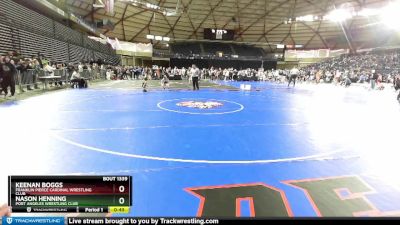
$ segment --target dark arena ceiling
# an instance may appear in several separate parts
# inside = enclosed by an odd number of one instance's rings
[[[305,49],[328,48],[364,48],[378,46],[394,42],[397,36],[385,29],[381,32],[382,27],[377,14],[368,14],[369,10],[381,11],[391,2],[380,0],[150,0],[146,1],[134,0],[114,0],[114,13],[106,12],[104,8],[92,7],[98,0],[64,0],[65,6],[70,10],[82,16],[86,20],[93,23],[103,19],[109,19],[115,26],[114,30],[101,28],[100,32],[110,37],[115,37],[121,40],[148,43],[147,34],[170,37],[172,41],[194,41],[203,40],[203,28],[231,29],[235,31],[234,41],[258,45],[272,51],[276,50],[276,44],[302,45]],[[342,8],[354,16],[345,20],[346,15],[338,13],[335,18],[344,18],[341,22],[326,19],[331,12]],[[162,46],[160,42],[155,42],[155,47]]]

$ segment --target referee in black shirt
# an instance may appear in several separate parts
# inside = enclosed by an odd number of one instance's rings
[[[197,69],[197,66],[193,64],[192,66],[191,73],[193,85],[193,90],[199,90],[199,81],[200,71],[198,67]]]

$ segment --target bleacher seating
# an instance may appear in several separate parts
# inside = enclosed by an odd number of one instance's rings
[[[95,49],[97,47],[96,43],[98,43],[98,42],[88,38],[86,38],[82,41],[84,41],[84,46],[88,48]]]
[[[229,44],[221,43],[202,43],[205,53],[206,54],[214,55],[218,52],[223,52],[224,55],[229,55],[233,54],[232,50]]]
[[[240,58],[252,58],[250,59],[266,57],[265,56],[263,49],[258,47],[248,45],[228,43],[204,42],[188,43],[176,43],[172,44],[170,49],[174,57],[185,57],[198,56],[211,58],[218,57],[218,52],[222,52],[224,58],[238,58],[231,55],[236,55]]]
[[[235,45],[232,45],[237,55],[242,56],[246,56],[261,57],[263,56],[262,49],[255,47],[254,46],[234,44]]]
[[[57,22],[55,22],[55,30],[56,38],[60,39],[73,44],[81,45],[82,43],[82,34],[77,31],[71,29]]]
[[[51,59],[51,61],[60,62],[68,62],[68,48],[67,43],[50,38],[26,31],[20,30],[19,34],[20,44],[21,55],[27,57],[36,56],[39,52],[45,55],[46,58]]]
[[[86,61],[90,61],[94,56],[90,50],[79,46],[73,45],[71,43],[70,48],[70,61],[73,62],[78,62],[82,60]]]
[[[44,34],[53,34],[53,20],[25,7],[24,7],[17,3],[11,0],[1,0],[2,7],[0,7],[0,13],[13,21],[14,25],[16,26],[25,27],[23,29]]]
[[[119,56],[116,55],[112,56],[114,55],[105,54],[100,52],[96,52],[95,50],[94,54],[94,58],[97,59],[103,59],[107,62],[114,65],[117,64],[119,64],[120,60]]]
[[[6,18],[2,17],[0,13],[0,28],[1,32],[0,39],[0,54],[4,54],[10,51],[14,50],[12,34],[12,28],[8,25],[7,24]]]
[[[115,64],[119,64],[120,59],[112,48],[99,42],[89,39],[86,34],[81,33],[27,8],[11,0],[1,0],[2,7],[0,7],[0,28],[2,31],[0,38],[0,54],[15,50],[20,52],[22,56],[27,57],[35,56],[39,53],[43,54],[50,60],[56,62],[71,62],[75,63],[84,60],[99,59],[95,56],[100,56],[106,63]]]
[[[199,43],[175,43],[177,44],[172,44],[171,47],[173,53],[176,54],[187,56],[190,55],[196,55],[194,54],[200,55],[201,53],[201,49]]]

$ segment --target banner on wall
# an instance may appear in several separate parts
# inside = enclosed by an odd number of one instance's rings
[[[94,37],[88,36],[92,39],[100,42],[104,44],[109,44],[113,49],[117,51],[117,54],[125,55],[138,56],[143,56],[152,57],[153,51],[153,45],[150,43],[134,43],[130,42],[120,41],[116,38],[117,39],[112,39],[108,37],[104,38]]]
[[[348,49],[328,50],[330,49],[318,49],[316,50],[286,50],[285,53],[285,58],[289,60],[292,59],[298,59],[317,58],[324,58],[340,56],[342,54],[350,53]]]

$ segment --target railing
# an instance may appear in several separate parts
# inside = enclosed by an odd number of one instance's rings
[[[15,76],[15,83],[18,88],[20,93],[25,92],[24,87],[28,90],[34,88],[38,89],[39,85],[44,85],[45,83],[44,78],[50,78],[54,77],[54,82],[62,82],[63,85],[70,83],[70,79],[73,72],[66,69],[58,69],[54,70],[52,74],[48,73],[42,69],[37,70],[33,69],[29,69],[22,72],[18,70]],[[84,70],[80,73],[81,77],[87,80],[100,80],[98,79],[105,80],[106,78],[106,71],[107,70],[103,69],[96,68],[92,70]]]

